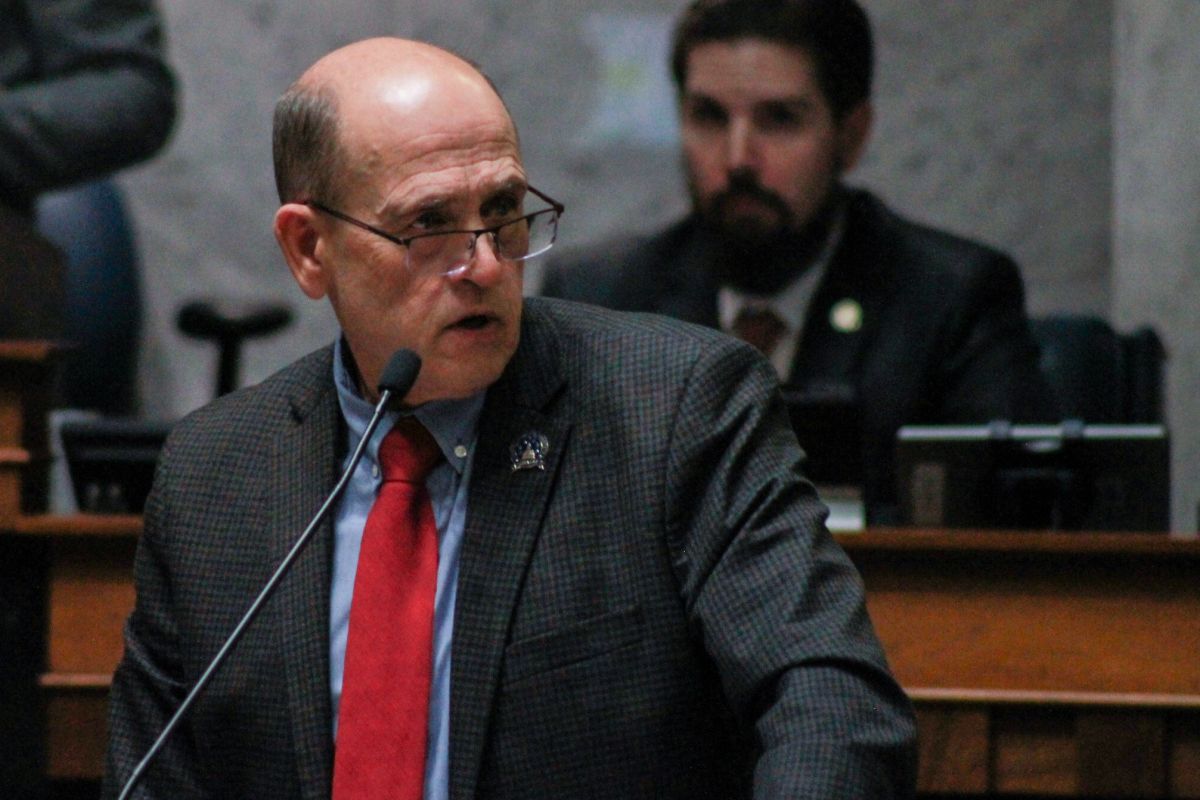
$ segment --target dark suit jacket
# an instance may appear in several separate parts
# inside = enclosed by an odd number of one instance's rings
[[[850,387],[860,406],[866,493],[873,517],[887,519],[895,502],[894,438],[902,424],[980,423],[1000,419],[1019,422],[1048,421],[1056,415],[1051,394],[1037,366],[1037,348],[1029,333],[1020,271],[1009,258],[993,249],[903,220],[865,191],[849,191],[844,233],[808,311],[788,383],[799,390],[821,391],[840,386]],[[707,273],[705,246],[694,217],[652,237],[624,247],[596,247],[595,255],[578,261],[550,264],[542,294],[621,309],[654,312],[705,325],[717,326],[717,286]],[[856,331],[842,332],[829,323],[833,307],[848,298],[862,307],[862,327]]]
[[[474,463],[455,621],[451,694],[450,794],[453,799],[723,798],[759,798],[909,798],[913,790],[912,721],[906,700],[889,674],[867,618],[859,576],[822,526],[824,511],[796,470],[800,452],[786,424],[770,367],[747,346],[703,328],[645,315],[621,315],[576,304],[528,300],[519,350],[501,379],[488,392]],[[263,384],[222,399],[177,426],[164,450],[136,562],[137,605],[126,627],[126,654],[113,680],[108,796],[132,767],[336,479],[340,422],[328,348],[302,360]],[[159,797],[327,798],[332,770],[328,651],[331,532],[326,524],[198,705],[151,775]],[[551,442],[544,470],[512,471],[510,446],[533,430]]]

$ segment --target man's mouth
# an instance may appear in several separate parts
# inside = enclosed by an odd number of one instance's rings
[[[491,316],[480,314],[465,317],[452,325],[451,328],[461,328],[469,330],[477,330],[482,328],[489,324],[493,319]]]

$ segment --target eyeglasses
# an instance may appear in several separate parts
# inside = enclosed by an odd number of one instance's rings
[[[417,271],[447,276],[464,272],[473,259],[478,238],[483,235],[490,235],[492,248],[498,258],[511,261],[522,261],[544,253],[552,247],[556,239],[559,217],[566,207],[529,185],[528,191],[552,206],[497,225],[481,229],[440,231],[401,238],[314,200],[304,203],[309,207],[374,234],[405,248],[407,268]]]

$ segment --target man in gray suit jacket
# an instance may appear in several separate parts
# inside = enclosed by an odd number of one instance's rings
[[[1014,261],[996,250],[905,220],[868,192],[846,189],[841,178],[859,160],[871,127],[872,40],[867,16],[855,0],[696,0],[682,16],[676,30],[671,64],[678,91],[683,147],[694,211],[689,217],[652,236],[592,247],[583,256],[550,265],[541,293],[621,309],[660,313],[756,338],[762,324],[742,327],[741,314],[768,311],[778,319],[767,355],[797,397],[846,400],[857,406],[857,423],[844,428],[834,450],[857,449],[870,520],[892,522],[896,503],[894,452],[896,432],[901,425],[1050,420],[1055,413],[1025,316],[1022,280]],[[836,453],[818,452],[813,455],[831,462]]]
[[[219,400],[178,425],[164,449],[136,561],[137,605],[126,626],[126,653],[114,678],[106,797],[114,794],[332,485],[372,401],[384,362],[399,347],[414,349],[424,365],[399,414],[412,415],[432,434],[444,458],[426,482],[437,520],[438,576],[424,780],[405,796],[432,798],[904,798],[914,793],[913,718],[870,627],[859,576],[823,526],[825,511],[798,469],[800,451],[786,422],[772,369],[749,346],[714,331],[655,316],[622,314],[560,301],[521,298],[521,263],[549,247],[560,206],[528,185],[511,120],[491,85],[474,67],[436,47],[378,38],[350,45],[319,60],[282,98],[276,112],[276,170],[282,201],[274,229],[294,277],[308,296],[330,298],[343,337],[261,384]],[[338,506],[149,773],[146,797],[322,798],[337,784],[339,731],[345,726],[346,627],[365,511],[378,488],[378,435]]]

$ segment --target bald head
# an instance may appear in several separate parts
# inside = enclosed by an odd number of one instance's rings
[[[370,143],[380,141],[380,126],[388,126],[388,136],[398,139],[426,136],[432,122],[469,108],[476,116],[500,115],[512,127],[511,119],[494,85],[476,66],[449,52],[429,44],[396,38],[374,38],[354,43],[333,51],[316,62],[282,95],[275,107],[273,143],[276,183],[281,202],[303,201],[314,198],[336,203],[345,183],[369,173],[378,154]]]

